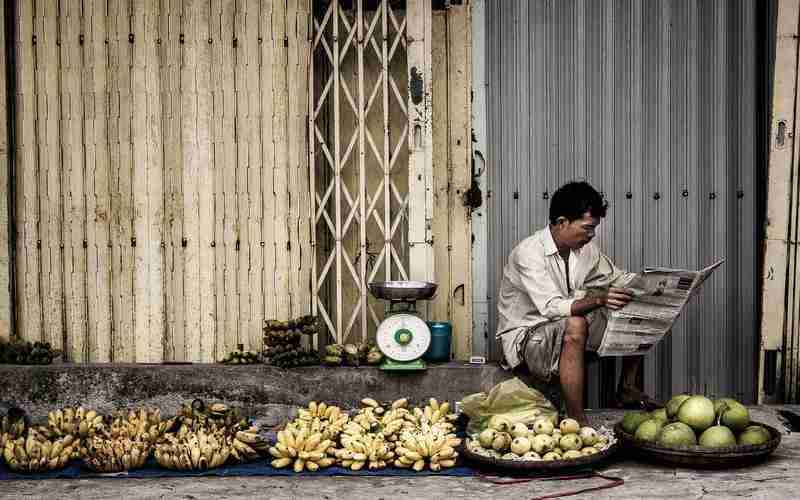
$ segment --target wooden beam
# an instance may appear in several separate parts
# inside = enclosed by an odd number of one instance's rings
[[[776,38],[775,71],[773,85],[772,119],[768,171],[768,183],[765,251],[762,288],[761,346],[759,360],[759,403],[764,402],[766,397],[764,390],[765,351],[782,349],[787,312],[785,308],[787,293],[793,296],[793,290],[789,288],[789,279],[793,271],[789,267],[790,243],[790,227],[792,206],[798,198],[797,181],[793,184],[792,179],[798,179],[797,163],[800,141],[795,140],[797,135],[796,110],[798,75],[798,19],[800,15],[800,0],[779,0],[778,7]]]
[[[428,0],[408,0],[407,7],[408,106],[409,120],[409,194],[408,213],[409,279],[430,281],[434,280],[434,261],[432,240],[433,184],[432,145],[432,63],[431,56],[432,24],[431,5]]]
[[[472,175],[472,106],[471,93],[472,87],[471,50],[472,45],[470,4],[452,7],[447,10],[448,93],[449,147],[448,169],[451,173],[449,214],[450,268],[451,281],[449,293],[451,297],[452,347],[454,358],[467,361],[472,354],[472,316],[473,312],[472,295],[472,230],[471,209],[464,204],[464,196],[471,187]]]
[[[0,341],[9,341],[12,331],[11,292],[10,287],[11,283],[12,263],[10,259],[10,222],[8,209],[10,199],[13,195],[9,188],[9,178],[10,168],[8,148],[9,144],[8,135],[8,106],[6,84],[6,72],[7,68],[5,26],[5,7],[0,10]]]

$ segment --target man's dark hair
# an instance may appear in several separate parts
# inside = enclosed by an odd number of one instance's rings
[[[550,204],[549,215],[550,223],[555,224],[559,217],[564,217],[570,222],[582,218],[584,213],[589,212],[593,217],[602,218],[606,216],[607,208],[607,204],[600,194],[591,185],[586,182],[571,182],[562,186],[554,193]]]

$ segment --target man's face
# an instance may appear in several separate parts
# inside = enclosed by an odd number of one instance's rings
[[[586,211],[581,218],[570,222],[564,217],[560,217],[557,221],[555,228],[556,229],[557,243],[573,250],[579,249],[588,243],[594,238],[596,229],[600,222],[599,218],[591,216],[590,212]]]

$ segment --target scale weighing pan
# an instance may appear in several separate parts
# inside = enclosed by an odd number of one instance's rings
[[[426,300],[430,299],[435,295],[438,285],[434,283],[422,281],[383,281],[381,282],[371,282],[368,286],[373,296],[379,299],[394,301],[407,301]]]
[[[426,365],[421,358],[431,343],[431,333],[425,322],[415,314],[415,302],[419,300],[428,300],[435,295],[437,288],[435,283],[420,281],[385,281],[368,283],[369,288],[373,296],[390,302],[389,310],[385,318],[378,327],[376,335],[376,343],[386,358],[380,369],[392,371],[409,371],[426,369]],[[400,307],[405,302],[407,310],[399,311],[395,306]]]

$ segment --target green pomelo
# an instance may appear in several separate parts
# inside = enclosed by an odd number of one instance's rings
[[[721,398],[713,401],[715,411],[718,415],[720,413],[724,406],[732,407],[735,406],[743,406],[739,402],[734,399],[730,398]]]
[[[622,427],[625,432],[629,434],[634,434],[641,423],[651,418],[648,412],[641,411],[632,411],[634,412],[629,412],[624,415],[622,423]]]
[[[665,407],[668,419],[672,419],[677,415],[679,407],[683,404],[683,402],[691,397],[689,394],[680,394],[671,398],[667,403]]]
[[[656,419],[661,421],[666,424],[669,420],[667,415],[666,408],[661,408],[656,410],[655,410],[650,413],[650,417],[653,419]]]
[[[736,438],[729,428],[721,425],[718,425],[707,428],[700,436],[698,442],[700,446],[713,448],[733,446],[736,445]]]
[[[722,406],[723,412],[721,416],[721,423],[735,432],[742,431],[747,428],[750,422],[749,410],[743,405],[737,403],[735,404],[729,404],[726,406]]]
[[[635,438],[645,441],[655,441],[658,437],[664,424],[660,421],[655,419],[648,419],[640,424],[635,433]]]
[[[693,430],[687,425],[681,422],[674,422],[664,426],[658,439],[658,443],[667,446],[682,446],[697,445],[697,439]]]
[[[683,402],[678,410],[677,416],[678,420],[691,427],[697,432],[702,432],[713,425],[715,418],[714,406],[711,400],[703,396],[691,396]]]
[[[768,430],[760,426],[750,426],[739,435],[738,444],[743,445],[760,445],[770,441],[771,436]]]

